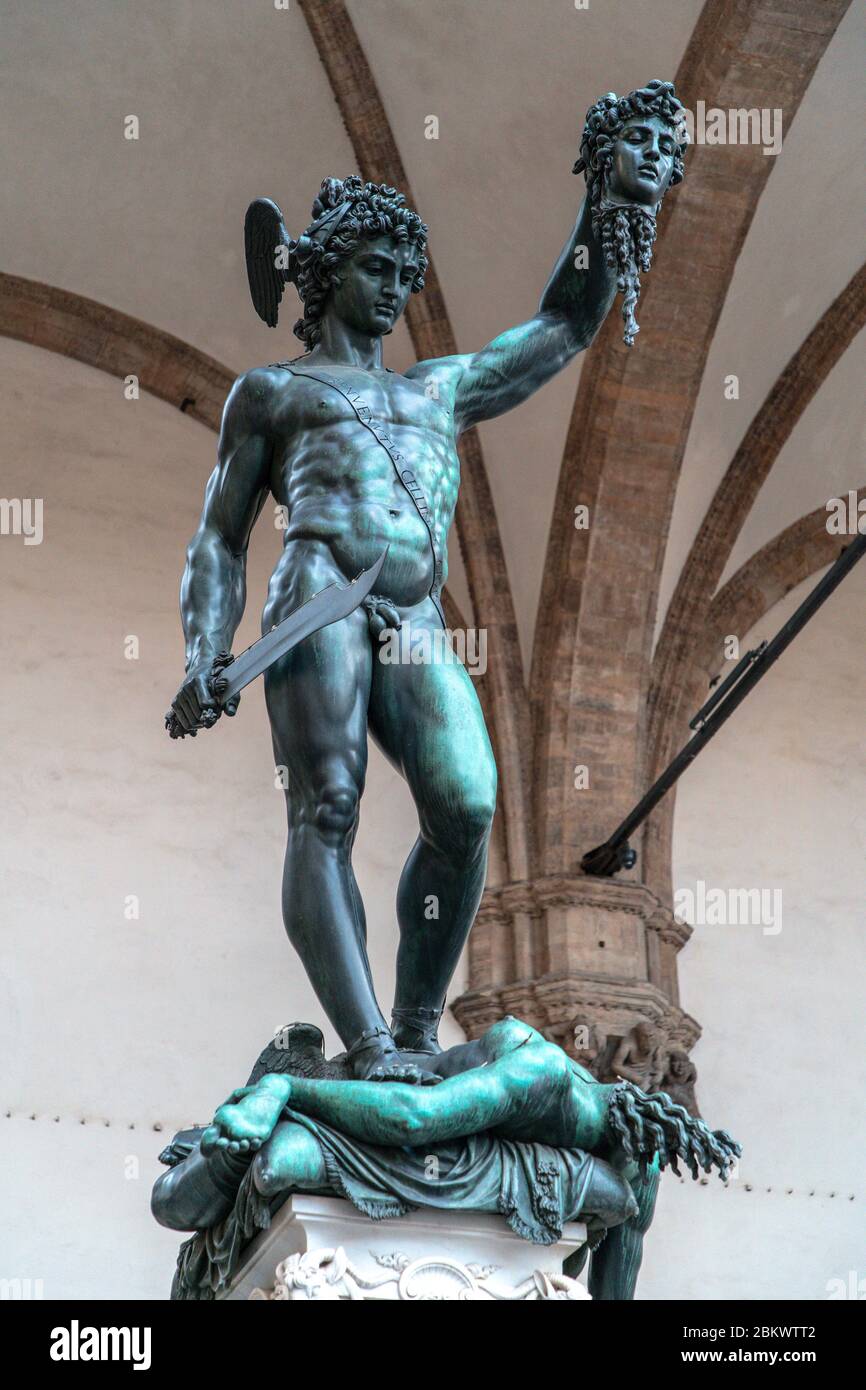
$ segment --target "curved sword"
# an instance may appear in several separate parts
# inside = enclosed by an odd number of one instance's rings
[[[305,638],[351,614],[371,592],[384,564],[388,551],[387,546],[376,562],[347,585],[335,583],[318,592],[235,658],[219,656],[214,659],[211,677],[211,691],[221,707]],[[166,728],[172,738],[183,737],[185,732],[171,709],[165,716]]]

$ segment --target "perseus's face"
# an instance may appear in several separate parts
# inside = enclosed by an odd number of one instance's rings
[[[339,267],[340,284],[333,287],[329,305],[338,318],[360,332],[374,336],[381,336],[390,332],[405,308],[419,264],[419,251],[417,245],[396,241],[388,234],[363,240],[351,258]]]
[[[634,117],[627,120],[613,146],[613,163],[607,174],[606,193],[613,199],[634,202],[648,206],[655,206],[660,202],[669,185],[673,171],[677,142],[673,128],[658,115],[647,117]]]

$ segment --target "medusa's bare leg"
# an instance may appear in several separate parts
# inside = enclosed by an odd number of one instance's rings
[[[548,1142],[580,1147],[579,1107],[572,1105],[574,1076],[566,1055],[544,1043],[519,1048],[486,1065],[449,1077],[436,1087],[415,1088],[386,1082],[334,1081],[270,1074],[236,1104],[222,1106],[215,1117],[219,1145],[237,1153],[259,1146],[268,1138],[284,1105],[326,1122],[351,1137],[373,1144],[420,1146],[494,1129],[505,1135],[512,1124],[522,1129],[531,1124],[532,1137]]]
[[[205,1130],[201,1142],[202,1152],[207,1153],[215,1149],[227,1150],[230,1154],[247,1154],[257,1151],[272,1135],[292,1090],[292,1081],[288,1076],[270,1073],[263,1076],[255,1086],[238,1089],[216,1112],[212,1125]]]

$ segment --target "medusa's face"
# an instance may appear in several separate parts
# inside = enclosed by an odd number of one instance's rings
[[[401,242],[386,234],[378,237],[363,240],[349,260],[340,266],[338,276],[340,282],[332,289],[329,303],[337,317],[361,333],[380,336],[390,332],[405,308],[419,267],[419,250],[416,244]]]
[[[647,206],[655,206],[660,202],[669,185],[673,173],[677,142],[673,128],[658,115],[646,117],[633,117],[626,121],[613,145],[613,161],[607,175],[606,188],[607,195],[615,200],[634,202]]]

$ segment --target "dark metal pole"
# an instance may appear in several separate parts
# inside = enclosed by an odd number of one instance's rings
[[[637,854],[627,843],[630,836],[646,818],[700,752],[866,552],[866,534],[858,534],[842,551],[830,569],[774,637],[746,655],[692,720],[690,726],[698,729],[607,841],[582,856],[581,867],[586,874],[610,877],[621,869],[633,867]]]

